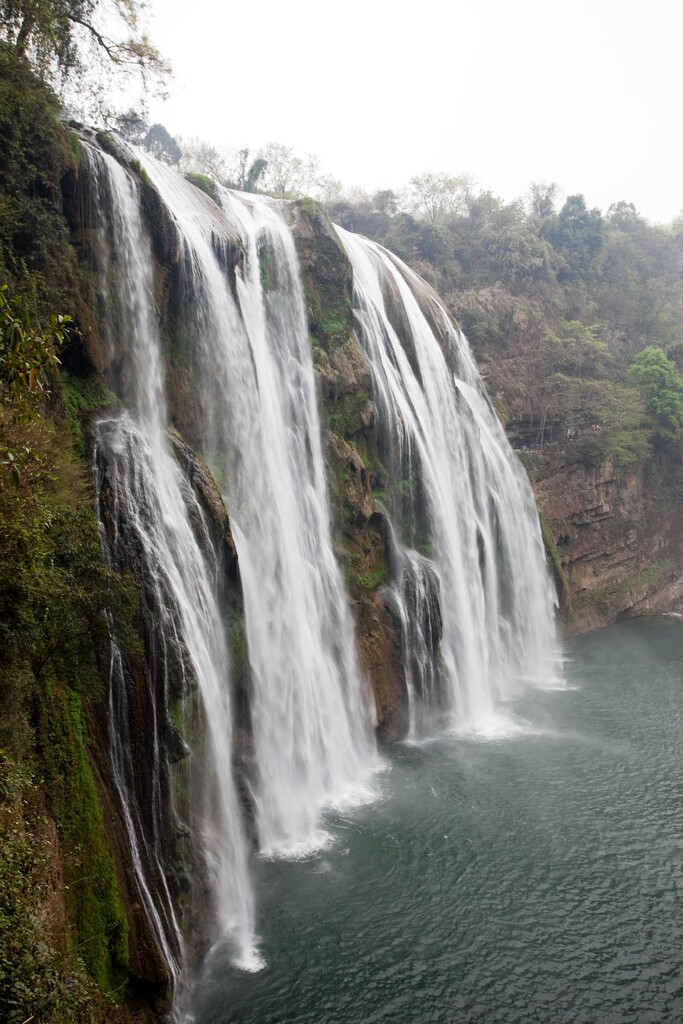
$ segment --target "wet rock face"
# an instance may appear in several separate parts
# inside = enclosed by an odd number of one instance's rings
[[[325,213],[317,206],[305,202],[292,204],[287,213],[294,232],[304,284],[322,420],[326,435],[326,459],[336,548],[352,602],[360,661],[374,693],[378,737],[381,742],[394,742],[408,733],[408,697],[402,651],[401,625],[390,587],[390,542],[387,519],[377,498],[386,486],[388,475],[378,455],[376,431],[377,411],[372,395],[371,373],[364,353],[355,336],[352,306],[352,271],[348,260]]]
[[[327,435],[327,459],[338,556],[345,574],[354,614],[360,662],[371,685],[375,701],[378,738],[383,742],[393,742],[404,737],[408,728],[408,696],[402,654],[403,647],[400,621],[391,590],[386,585],[390,577],[390,540],[388,522],[382,506],[375,499],[371,483],[382,479],[377,470],[369,471],[358,450],[340,435],[330,431]]]
[[[238,575],[237,553],[225,504],[217,483],[203,460],[183,439],[176,431],[170,431],[170,439],[175,457],[196,497],[199,505],[193,518],[193,528],[195,535],[199,540],[206,556],[217,560],[224,568],[229,578],[236,579]],[[211,544],[211,549],[207,549],[207,543]]]
[[[330,220],[321,207],[305,200],[287,205],[285,213],[294,234],[305,293],[310,333],[314,347],[319,346],[331,353],[352,336],[354,321],[351,302],[353,282],[351,265],[340,245]]]
[[[608,460],[595,469],[571,462],[557,465],[535,488],[540,509],[546,515],[566,578],[569,606],[566,610],[567,628],[572,634],[607,625],[620,616],[682,611],[683,607],[683,578],[680,567],[683,556],[683,525],[678,514],[675,483],[658,467],[618,475]]]
[[[336,489],[336,503],[342,505],[345,513],[347,524],[353,521],[360,525],[368,523],[375,510],[375,500],[370,488],[367,468],[359,452],[339,434],[330,431],[327,435],[327,444],[328,464],[334,469]],[[349,539],[353,540],[353,531],[349,531]]]
[[[372,600],[365,600],[357,603],[355,608],[359,634],[359,650],[371,682],[375,699],[378,739],[384,743],[391,743],[401,739],[407,734],[409,724],[406,681],[402,657],[402,641],[400,620],[393,595],[390,589],[385,586],[380,588]]]

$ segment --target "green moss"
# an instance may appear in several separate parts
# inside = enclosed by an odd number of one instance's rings
[[[572,611],[572,602],[569,584],[562,562],[560,551],[555,543],[553,533],[548,518],[544,513],[540,512],[539,517],[546,556],[556,584],[562,617],[568,620]]]
[[[376,544],[369,548],[365,547],[355,550],[348,547],[342,552],[342,566],[351,595],[356,598],[370,598],[374,594],[378,587],[389,582],[391,578],[391,574],[388,559],[388,552],[382,544]]]
[[[40,794],[29,773],[13,764],[0,753],[0,772],[4,783],[0,797],[0,1018],[8,1024],[20,1024],[33,1018],[53,1024],[93,1024],[93,1005],[99,1001],[92,982],[86,976],[82,960],[72,952],[56,949],[49,944],[44,912],[45,901],[54,898],[54,852],[50,823],[40,806]]]
[[[80,378],[65,373],[62,378],[64,406],[66,423],[73,440],[74,448],[79,457],[86,458],[86,442],[83,424],[88,415],[98,409],[119,405],[119,399],[107,387],[101,377]]]
[[[326,351],[331,351],[348,339],[353,329],[353,313],[350,301],[338,300],[330,303],[323,287],[317,287],[309,286],[306,292],[306,298],[309,327],[313,342],[318,344]]]
[[[171,699],[169,706],[169,712],[172,720],[180,736],[185,740],[185,724],[184,701],[182,697],[177,696]]]
[[[377,502],[384,506],[387,510],[391,510],[392,503],[391,494],[386,490],[378,488],[377,489],[373,488],[373,496]]]
[[[83,960],[90,974],[104,990],[112,990],[122,982],[122,971],[128,963],[128,928],[118,890],[114,867],[105,832],[103,814],[89,762],[86,731],[81,697],[51,675],[44,680],[38,707],[37,742],[50,810],[56,822],[65,853],[65,878],[67,886],[67,903],[75,929],[73,947]]]
[[[212,200],[217,201],[217,188],[215,183],[209,176],[195,172],[186,173],[186,179],[197,188],[209,196]]]
[[[77,170],[80,165],[81,151],[81,142],[79,136],[74,132],[70,132],[68,137],[69,145],[73,158],[75,167]]]
[[[139,160],[135,158],[130,161],[129,166],[133,170],[143,183],[150,184],[149,176]]]
[[[125,163],[122,159],[120,151],[111,134],[107,132],[99,131],[96,135],[97,142],[103,150],[120,162]]]
[[[656,586],[661,580],[669,564],[666,558],[655,558],[648,562],[641,570],[622,579],[613,581],[586,596],[581,603],[584,607],[593,604],[599,604],[613,601],[643,587],[651,588]]]
[[[322,321],[318,325],[318,332],[320,337],[330,339],[344,336],[348,326],[348,319],[343,315],[344,311],[337,308],[336,315]]]
[[[353,333],[354,321],[352,302],[352,271],[347,258],[340,246],[327,215],[316,202],[304,199],[297,204],[304,217],[310,221],[314,240],[297,237],[309,326],[312,343],[330,352],[349,339]]]
[[[310,216],[317,214],[325,215],[323,208],[313,198],[306,196],[298,200],[298,204],[302,210]]]
[[[330,501],[336,532],[336,544],[341,564],[351,596],[358,600],[371,597],[378,587],[390,580],[389,548],[385,521],[379,516],[370,516],[356,503],[352,496],[357,490],[357,480],[346,456],[347,447],[331,434],[327,450],[330,485]]]
[[[363,429],[361,414],[366,407],[370,398],[370,392],[365,388],[361,388],[342,395],[335,401],[329,400],[323,405],[322,414],[323,424],[325,428],[334,432],[348,440]]]
[[[187,367],[192,365],[195,357],[195,352],[193,340],[189,333],[180,323],[175,321],[166,323],[165,335],[168,357],[176,362],[181,367]]]
[[[532,483],[538,479],[539,473],[537,457],[533,453],[515,449],[515,454],[524,468],[529,478]]]
[[[4,670],[0,677],[0,745],[16,763],[35,770],[60,837],[63,856],[71,953],[82,960],[91,976],[106,990],[121,985],[128,956],[126,925],[91,763],[86,714],[100,712],[106,691],[108,629],[103,608],[113,611],[117,632],[126,639],[138,595],[129,582],[103,565],[98,531],[88,479],[69,442],[56,427],[40,421],[31,427],[35,459],[22,466],[22,488],[11,488],[0,470],[0,648],[3,652]],[[0,416],[0,439],[9,438],[18,427]]]
[[[258,249],[259,271],[260,279],[262,287],[266,292],[274,290],[280,286],[278,267],[278,259],[273,249],[264,238],[259,245]]]
[[[389,582],[390,578],[390,569],[388,563],[384,562],[362,572],[349,568],[347,571],[348,576],[355,588],[370,596],[380,585]]]
[[[242,609],[238,608],[231,615],[229,625],[229,641],[231,657],[231,663],[233,682],[236,688],[240,689],[246,686],[249,678],[250,671],[246,623]]]

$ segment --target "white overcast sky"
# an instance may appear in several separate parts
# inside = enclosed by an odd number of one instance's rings
[[[175,67],[170,101],[150,104],[150,114],[176,135],[203,138],[217,146],[258,147],[272,140],[318,156],[324,172],[369,190],[402,187],[410,175],[426,170],[471,173],[480,185],[508,199],[525,194],[531,181],[556,181],[564,195],[583,191],[589,203],[605,209],[617,200],[631,201],[651,221],[669,221],[683,209],[683,4],[670,0],[636,4],[611,0],[474,0],[450,3],[422,0],[403,7],[399,0],[342,0],[334,4],[310,0],[247,0],[226,4],[201,0],[151,0],[150,36]]]

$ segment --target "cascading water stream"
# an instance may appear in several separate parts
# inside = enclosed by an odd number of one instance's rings
[[[228,655],[216,592],[216,566],[201,508],[171,452],[166,433],[167,423],[159,340],[152,303],[151,250],[142,224],[137,186],[118,162],[86,143],[103,251],[116,261],[115,271],[108,275],[115,284],[116,312],[110,321],[121,366],[119,385],[128,410],[99,421],[95,428],[95,477],[103,544],[107,557],[116,564],[129,565],[132,551],[149,619],[146,684],[151,761],[147,766],[134,762],[139,738],[131,734],[129,715],[133,700],[117,643],[112,643],[110,754],[136,884],[159,946],[172,974],[177,977],[182,966],[181,921],[166,879],[164,809],[174,801],[163,742],[169,736],[171,699],[174,693],[187,697],[196,686],[201,737],[200,749],[193,753],[190,777],[193,782],[191,820],[206,887],[211,893],[216,932],[227,937],[236,962],[249,969],[260,965],[253,946],[253,909],[241,808],[233,777]],[[144,807],[139,790],[146,789]],[[180,672],[181,682],[170,677]]]
[[[239,555],[253,684],[250,704],[255,766],[253,784],[257,830],[263,855],[296,856],[325,841],[317,827],[320,807],[343,798],[362,798],[362,780],[376,763],[369,695],[359,672],[348,605],[332,548],[323,453],[303,295],[292,235],[273,201],[217,190],[223,213],[210,214],[203,196],[181,177],[142,156],[144,167],[174,220],[182,241],[183,286],[193,300],[196,367],[207,456],[225,495]],[[230,271],[221,255],[221,239],[228,231],[243,249],[231,289]]]
[[[375,244],[337,228],[353,267],[358,334],[370,363],[379,418],[380,447],[389,468],[395,551],[394,588],[404,626],[403,647],[411,704],[412,734],[444,709],[452,726],[487,733],[499,728],[498,703],[514,694],[522,681],[549,685],[555,676],[557,653],[552,613],[554,604],[533,497],[525,476],[486,397],[464,336],[455,331],[435,294],[400,261]],[[428,649],[433,639],[432,607],[437,588],[443,625],[437,667]],[[441,677],[441,688],[435,686],[434,671]]]

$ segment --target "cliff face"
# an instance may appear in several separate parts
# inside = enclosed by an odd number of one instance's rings
[[[534,486],[540,512],[546,519],[552,539],[551,547],[566,628],[569,633],[583,632],[607,625],[619,617],[683,611],[683,526],[680,519],[680,485],[664,464],[655,462],[630,473],[617,473],[609,461],[593,469],[562,455],[542,460],[540,470],[543,476]]]
[[[644,412],[629,411],[627,390],[622,387],[617,400],[604,379],[578,385],[557,372],[558,382],[552,390],[548,385],[549,375],[560,369],[558,352],[544,366],[535,360],[543,347],[542,324],[528,325],[518,338],[509,322],[506,345],[500,336],[497,350],[474,342],[475,354],[508,436],[531,478],[541,519],[549,564],[553,567],[559,598],[563,631],[571,635],[606,626],[621,617],[680,612],[683,608],[683,542],[681,538],[680,504],[683,493],[683,476],[677,451],[653,448],[643,429]],[[620,417],[630,426],[620,435],[615,429]],[[593,393],[592,406],[585,397]]]

